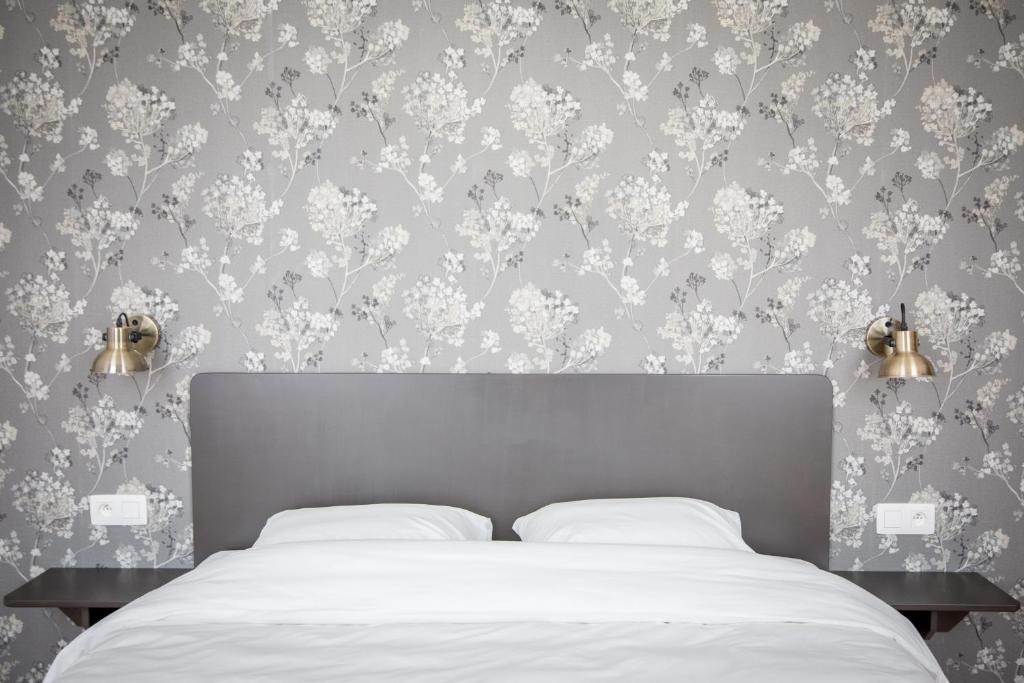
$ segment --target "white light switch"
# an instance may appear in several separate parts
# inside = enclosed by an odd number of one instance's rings
[[[123,495],[93,495],[89,496],[91,523],[97,526],[132,525],[143,525],[147,523],[147,500],[144,494],[125,494]]]
[[[935,530],[935,508],[933,504],[921,504],[907,503],[903,504],[883,503],[876,506],[876,530],[878,534],[923,535],[933,534]]]

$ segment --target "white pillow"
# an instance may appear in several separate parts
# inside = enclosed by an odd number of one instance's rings
[[[269,517],[253,547],[282,543],[309,541],[362,540],[374,539],[491,541],[492,525],[490,519],[460,508],[446,506],[419,504],[372,504],[296,509],[283,511]]]
[[[524,542],[590,543],[681,546],[733,549],[753,552],[742,540],[740,515],[707,502],[693,498],[659,498],[611,499],[586,500],[551,504],[516,520],[512,528]]]

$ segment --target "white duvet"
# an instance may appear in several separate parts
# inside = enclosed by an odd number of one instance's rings
[[[946,681],[933,656],[908,622],[888,606],[848,582],[800,561],[731,550],[644,546],[423,541],[344,541],[283,544],[217,554],[188,574],[128,605],[78,637],[60,653],[48,673],[47,682],[169,681],[642,681],[837,683]]]

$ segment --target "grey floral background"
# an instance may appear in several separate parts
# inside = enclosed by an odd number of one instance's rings
[[[832,521],[834,568],[979,571],[1020,597],[1024,592],[1024,374],[1018,342],[1022,321],[1024,15],[1016,1],[686,0],[268,0],[5,0],[0,15],[0,293],[0,591],[6,592],[49,566],[189,566],[190,559],[188,380],[197,371],[564,372],[785,372],[826,374],[833,382],[836,413]],[[931,644],[954,680],[1024,681],[1024,617],[976,616]],[[59,612],[5,611],[0,614],[0,680],[36,681],[75,629]],[[882,381],[861,342],[865,324],[905,301],[939,372],[933,381]],[[122,310],[149,312],[165,329],[149,371],[131,378],[89,376],[102,329]],[[878,537],[871,514],[875,502],[932,501],[939,507],[937,534],[926,537]],[[90,528],[85,496],[113,491],[148,494],[151,520],[146,527]]]

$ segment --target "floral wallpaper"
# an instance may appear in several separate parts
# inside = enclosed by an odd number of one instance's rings
[[[1017,0],[518,0],[3,0],[0,17],[0,591],[6,592],[50,566],[188,566],[191,561],[188,380],[197,371],[822,373],[832,379],[836,412],[831,543],[835,568],[979,571],[1019,597],[1024,595],[1024,368],[1018,343],[1022,322],[1024,18]],[[952,633],[930,641],[953,680],[1024,681],[1024,616],[974,615]],[[0,611],[0,680],[36,681],[75,629],[59,612]],[[934,381],[883,381],[861,342],[866,324],[905,303],[938,370]],[[90,376],[102,329],[121,311],[147,311],[165,331],[147,372],[130,378]],[[929,537],[876,536],[871,508],[878,502],[929,501],[938,506],[937,532]],[[146,493],[151,521],[144,527],[91,528],[85,496],[113,492]]]

